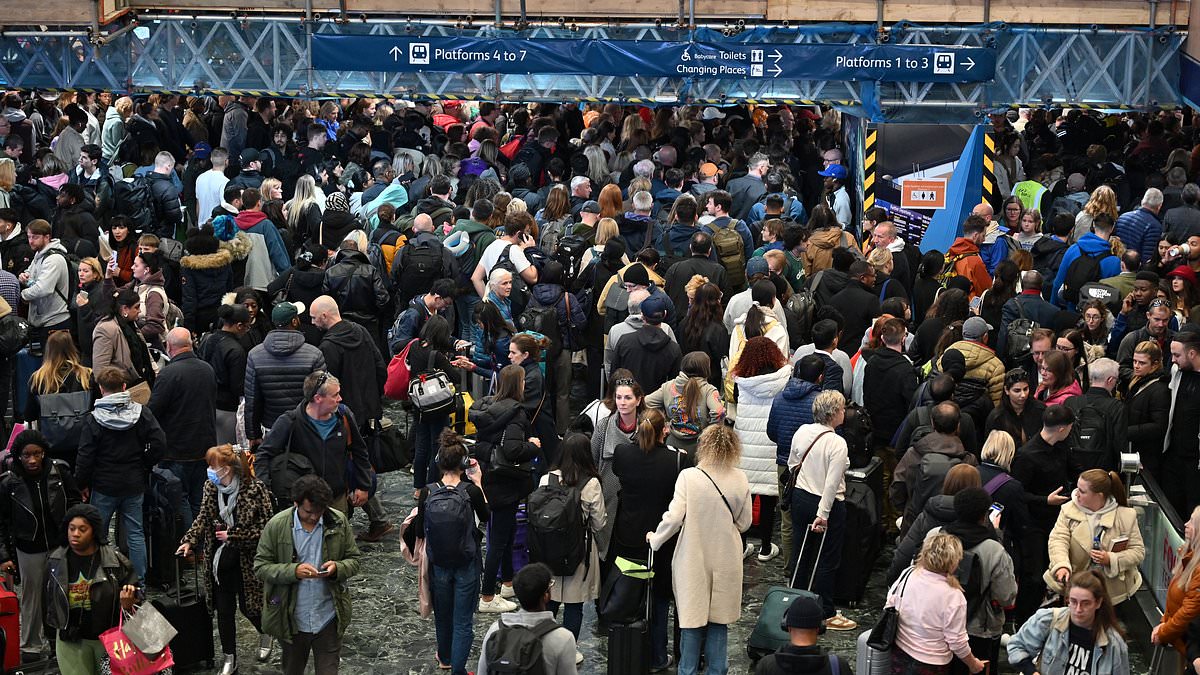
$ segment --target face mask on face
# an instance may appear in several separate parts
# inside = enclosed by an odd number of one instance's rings
[[[221,478],[217,471],[211,467],[207,469],[207,477],[210,482],[214,484],[214,486],[221,487]]]

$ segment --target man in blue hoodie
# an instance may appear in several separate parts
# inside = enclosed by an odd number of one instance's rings
[[[795,366],[792,378],[781,393],[772,403],[767,424],[767,437],[777,444],[777,475],[782,476],[787,470],[787,462],[790,455],[793,436],[800,427],[813,421],[813,401],[822,390],[825,368],[825,364],[821,357],[814,353],[801,358]],[[781,544],[784,551],[791,551],[792,535],[790,512],[784,509],[781,524]]]
[[[650,193],[645,191],[638,191],[631,198],[633,210],[626,212],[617,218],[621,238],[626,242],[628,252],[636,252],[649,247],[658,247],[658,243],[662,235],[662,225],[654,221],[651,214],[654,206],[654,200]]]
[[[1114,221],[1104,213],[1096,216],[1093,222],[1093,231],[1084,235],[1074,244],[1068,248],[1063,257],[1053,284],[1050,301],[1063,308],[1068,308],[1068,300],[1061,295],[1062,287],[1074,262],[1082,255],[1099,258],[1099,272],[1092,281],[1118,275],[1121,271],[1120,260],[1111,253],[1111,245],[1109,241],[1113,233]]]

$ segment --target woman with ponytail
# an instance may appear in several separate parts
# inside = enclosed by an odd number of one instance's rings
[[[790,354],[788,333],[780,318],[775,316],[773,308],[776,302],[776,289],[773,283],[765,279],[754,283],[750,290],[753,303],[746,315],[744,321],[735,325],[731,335],[728,357],[729,361],[724,393],[726,401],[734,401],[734,378],[732,374],[749,340],[756,337],[765,337],[775,343],[781,353]]]
[[[509,344],[509,359],[511,364],[520,366],[524,372],[524,400],[522,404],[533,428],[534,434],[543,440],[542,453],[552,464],[557,461],[558,436],[555,421],[554,401],[549,398],[547,390],[545,372],[541,364],[542,353],[549,347],[549,340],[543,336],[522,332],[513,336]]]
[[[1103,575],[1112,604],[1118,604],[1131,597],[1140,588],[1142,581],[1138,568],[1146,554],[1135,511],[1127,505],[1125,489],[1117,472],[1090,469],[1080,474],[1071,500],[1062,506],[1058,519],[1048,538],[1050,565],[1043,577],[1049,588],[1065,597],[1067,584],[1072,574],[1090,569],[1097,570]]]
[[[678,376],[647,396],[646,403],[648,408],[663,411],[667,420],[668,436],[672,447],[685,451],[694,458],[697,438],[706,426],[720,422],[725,416],[725,408],[717,388],[710,383],[711,364],[709,355],[702,351],[694,351],[685,355],[681,362],[681,370]]]
[[[662,515],[669,508],[678,474],[693,465],[692,459],[685,452],[666,446],[671,427],[660,410],[649,409],[640,415],[633,442],[617,446],[612,463],[614,472],[620,483],[621,502],[617,511],[609,548],[611,560],[618,556],[643,561],[648,553],[644,533],[656,527]],[[670,604],[673,600],[671,562],[676,540],[672,537],[659,549],[655,560],[652,584],[653,602],[651,620],[651,663],[654,669],[670,666],[667,648],[667,621]]]
[[[1178,551],[1170,583],[1167,588],[1167,603],[1159,624],[1151,633],[1151,641],[1158,645],[1171,645],[1178,651],[1183,661],[1188,663],[1186,641],[1189,625],[1200,616],[1200,507],[1196,507],[1184,527],[1184,542]]]

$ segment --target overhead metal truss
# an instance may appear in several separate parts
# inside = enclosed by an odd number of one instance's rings
[[[971,114],[1014,105],[1061,105],[1106,108],[1152,108],[1178,105],[1178,55],[1185,36],[1172,28],[1140,29],[1019,27],[1000,24],[934,27],[900,23],[879,34],[874,25],[839,24],[721,30],[717,28],[680,29],[654,25],[547,25],[519,32],[441,22],[376,21],[339,23],[326,20],[310,23],[291,17],[230,19],[229,17],[140,16],[136,29],[117,31],[101,46],[85,32],[8,31],[0,34],[0,84],[9,88],[189,92],[266,92],[286,96],[407,95],[511,101],[627,101],[644,103],[763,101],[823,101],[848,106],[871,100],[891,116],[922,108],[956,108]],[[311,71],[309,67],[309,28],[318,33],[417,36],[470,35],[496,37],[674,40],[740,43],[871,43],[882,38],[896,43],[991,47],[998,51],[996,80],[981,84],[878,83],[801,80],[714,80],[639,76],[511,75]]]

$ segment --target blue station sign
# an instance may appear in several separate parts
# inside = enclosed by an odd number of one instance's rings
[[[954,46],[919,45],[726,43],[638,41],[629,40],[363,36],[318,34],[312,36],[312,65],[316,70],[386,72],[451,72],[467,74],[543,74],[725,79],[763,79],[951,83],[985,82],[995,78],[996,54],[994,49]]]

